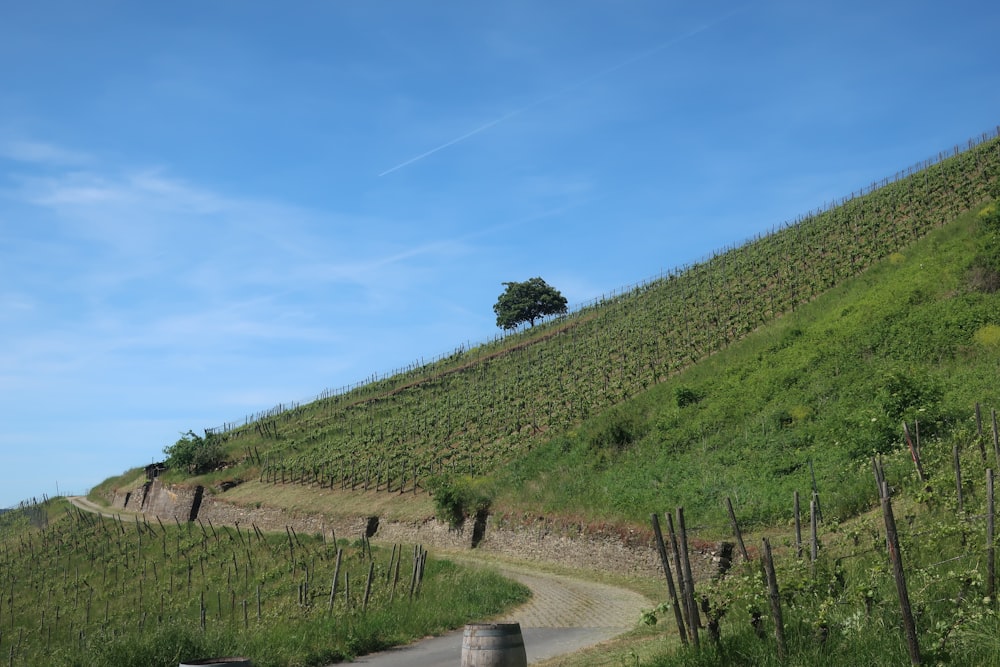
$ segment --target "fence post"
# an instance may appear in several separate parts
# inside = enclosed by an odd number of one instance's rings
[[[883,483],[881,502],[886,529],[886,534],[889,556],[897,589],[903,621],[903,625],[911,664],[921,664],[921,658],[912,611],[905,582],[905,574],[899,547],[899,541],[889,493],[888,485]]]
[[[669,595],[671,600],[679,635],[683,644],[687,644],[688,640],[673,578],[669,565],[669,561],[664,542],[657,514],[652,512],[651,520],[658,552],[667,582]]]
[[[986,550],[987,568],[986,595],[992,600],[995,593],[995,566],[994,503],[994,477],[992,469],[986,469],[987,504]]]
[[[796,551],[796,557],[801,560],[802,557],[802,538],[801,523],[800,500],[799,492],[796,490],[794,493],[793,500],[795,537]]]
[[[681,544],[681,554],[684,570],[684,588],[685,606],[688,611],[687,618],[689,634],[695,647],[700,647],[698,629],[700,622],[700,618],[695,598],[694,584],[689,555],[685,521],[682,507],[677,507],[676,512]]]
[[[783,662],[785,658],[785,646],[784,631],[779,592],[773,561],[771,548],[768,538],[764,537],[763,542],[763,560],[771,610],[775,628],[775,636],[777,645],[778,662]]]
[[[746,548],[743,539],[734,511],[730,497],[727,496],[725,501],[729,517],[741,554],[744,559],[744,561],[748,563],[750,559]]]

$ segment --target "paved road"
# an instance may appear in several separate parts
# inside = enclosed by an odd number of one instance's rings
[[[532,600],[496,621],[517,622],[521,625],[529,665],[573,652],[612,638],[635,627],[643,610],[654,605],[637,593],[607,585],[534,570],[526,565],[490,565],[504,574],[523,583],[533,591]],[[355,663],[371,667],[454,667],[460,664],[463,631],[459,630],[444,636],[420,641],[415,644],[359,658]]]
[[[533,664],[561,655],[565,655],[612,638],[635,627],[643,610],[651,608],[654,604],[638,593],[608,585],[542,571],[525,564],[483,563],[478,561],[474,552],[441,555],[466,564],[495,568],[503,574],[522,583],[531,589],[532,597],[525,605],[500,618],[490,620],[498,622],[518,622],[521,628],[529,664]],[[454,667],[460,664],[463,629],[440,637],[425,639],[411,645],[361,657],[354,663],[371,667]],[[125,513],[110,513],[84,497],[70,497],[70,501],[82,510],[113,518]]]

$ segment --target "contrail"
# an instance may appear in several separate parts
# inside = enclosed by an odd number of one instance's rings
[[[394,166],[378,174],[381,177],[413,164],[427,157],[477,135],[535,107],[563,96],[587,84],[604,77],[623,68],[646,59],[675,44],[699,34],[717,25],[746,10],[742,8],[733,11],[716,20],[703,25],[659,44],[645,51],[596,72],[574,83],[524,106],[509,112],[468,132]]]
[[[383,176],[403,168],[433,154],[485,131],[502,122],[526,110],[535,104],[510,112],[503,116],[487,123],[469,132],[425,152],[388,169],[380,173],[379,177]]]

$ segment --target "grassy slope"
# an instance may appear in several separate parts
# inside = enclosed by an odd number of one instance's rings
[[[371,386],[359,393],[265,418],[278,427],[278,436],[245,428],[228,442],[233,453],[254,448],[301,479],[296,494],[317,486],[307,472],[319,451],[335,474],[343,475],[352,457],[421,452],[421,464],[483,454],[501,491],[494,508],[507,516],[548,512],[581,522],[646,523],[649,513],[683,505],[701,537],[726,532],[721,500],[731,495],[741,522],[774,533],[786,527],[794,489],[807,496],[812,461],[828,525],[860,515],[855,534],[868,535],[873,521],[864,511],[875,501],[867,456],[885,450],[889,475],[911,491],[912,473],[900,442],[900,423],[917,421],[936,473],[932,496],[941,497],[948,486],[948,452],[958,443],[975,462],[972,408],[979,401],[988,409],[1000,403],[995,383],[1000,357],[992,327],[1000,324],[1000,297],[966,289],[967,270],[975,249],[973,217],[965,216],[939,229],[940,223],[995,192],[996,169],[975,163],[958,198],[948,199],[947,164],[917,192],[913,183],[898,187],[885,198],[854,203],[867,213],[840,211],[824,232],[800,230],[752,245],[771,248],[760,260],[727,254],[672,280],[505,343]],[[851,650],[860,664],[898,664],[901,656],[889,584],[879,582],[874,621],[857,615],[858,592],[885,567],[874,534],[863,561],[849,550],[849,588],[833,591],[837,560],[822,562],[818,578],[799,562],[783,565],[782,582],[791,580],[791,632],[801,664],[818,664]],[[936,657],[962,664],[997,661],[996,643],[977,640],[975,633],[996,634],[995,618],[978,607],[962,607],[982,591],[966,582],[979,571],[942,571],[939,562],[960,544],[954,535],[969,528],[935,513],[934,502],[911,501],[906,517],[915,516],[914,537],[925,535],[923,521],[942,538],[905,548],[916,557],[918,594],[923,596],[922,641],[937,641]],[[730,653],[676,664],[762,664],[773,649],[746,635],[745,613],[760,592],[711,592],[712,600],[732,600]],[[816,624],[829,616],[838,649],[814,641]],[[929,192],[944,197],[932,211],[912,213]],[[278,485],[268,503],[299,506]],[[848,235],[863,235],[855,247],[833,233],[846,219]],[[862,642],[849,633],[874,623],[880,631]],[[263,471],[247,460],[235,473],[252,479]],[[869,218],[893,222],[868,235]],[[738,319],[761,304],[768,311],[756,319]],[[659,320],[669,336],[648,337]],[[547,341],[508,351],[511,346],[548,336]],[[541,406],[534,399],[546,391],[556,399]],[[755,295],[748,307],[739,296],[749,288]],[[672,344],[687,331],[693,336],[675,350]],[[722,293],[729,296],[726,308],[711,302]],[[960,632],[972,632],[959,653]],[[887,657],[876,658],[876,651],[891,644]],[[684,323],[690,311],[703,319]],[[957,553],[961,563],[978,557]]]
[[[580,521],[643,522],[650,511],[684,502],[697,523],[720,526],[719,497],[729,494],[750,522],[768,522],[785,517],[791,489],[806,491],[809,461],[829,493],[830,511],[846,516],[868,502],[850,489],[863,484],[851,468],[859,455],[896,443],[901,417],[921,417],[925,434],[935,423],[954,424],[975,399],[989,404],[994,396],[975,370],[991,360],[969,342],[976,325],[995,316],[995,304],[989,298],[958,293],[969,247],[960,245],[969,230],[960,224],[911,250],[908,245],[993,192],[1000,177],[1000,140],[993,141],[841,206],[563,320],[364,387],[354,392],[268,415],[224,434],[235,467],[187,482],[211,484],[229,477],[253,482],[230,495],[241,501],[306,509],[349,479],[382,485],[382,497],[371,490],[360,499],[378,505],[384,516],[407,517],[394,494],[384,494],[384,479],[421,478],[451,470],[493,474],[509,492],[499,498],[497,508],[509,514],[546,510]],[[913,401],[929,403],[933,414],[913,413]],[[892,393],[909,392],[906,406],[892,405]],[[935,246],[950,248],[938,258]]]
[[[996,346],[976,343],[976,333],[1000,322],[1000,295],[976,293],[966,287],[967,268],[975,250],[975,215],[967,215],[788,316],[641,395],[551,441],[510,466],[500,505],[510,512],[543,510],[595,521],[622,519],[643,523],[651,512],[684,505],[693,523],[724,531],[723,497],[730,495],[742,520],[760,525],[788,519],[794,490],[807,497],[811,487],[810,460],[813,464],[827,517],[850,517],[874,500],[869,479],[868,456],[902,446],[902,422],[918,420],[923,438],[958,429],[968,434],[976,401],[988,407],[1000,405],[1000,393],[995,382],[1000,355]]]
[[[236,467],[200,481],[211,483],[227,476],[245,479],[284,480],[310,486],[338,484],[346,477],[378,483],[389,477],[395,486],[415,472],[422,481],[444,469],[488,473],[630,397],[637,396],[673,374],[713,354],[899,250],[995,191],[1000,173],[1000,141],[992,140],[935,166],[790,227],[561,320],[522,334],[372,383],[350,393],[263,415],[249,425],[229,428],[224,435]]]

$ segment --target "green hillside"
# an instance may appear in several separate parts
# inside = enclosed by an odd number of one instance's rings
[[[974,405],[1000,406],[1000,388],[995,384],[1000,362],[1000,293],[982,291],[974,282],[973,262],[984,240],[981,217],[971,212],[940,228],[803,307],[629,401],[534,449],[504,472],[516,491],[503,496],[503,505],[592,519],[644,521],[653,510],[684,505],[693,521],[723,530],[727,523],[721,499],[730,496],[742,520],[760,526],[790,519],[792,494],[797,490],[808,497],[814,472],[828,518],[849,518],[876,500],[870,480],[870,456],[902,448],[904,422],[917,427],[925,444],[947,436],[972,442]]]
[[[205,451],[218,446],[230,465],[198,476],[177,468],[166,473],[168,482],[205,485],[225,499],[297,507],[322,486],[328,511],[382,513],[404,505],[426,513],[433,490],[441,516],[488,508],[499,525],[545,518],[570,525],[647,531],[650,514],[682,507],[699,541],[731,534],[723,502],[729,497],[743,530],[756,532],[751,562],[719,581],[698,581],[706,631],[718,620],[721,634],[699,652],[677,650],[672,628],[633,636],[626,652],[602,664],[679,664],[902,664],[907,656],[892,577],[888,575],[872,465],[886,477],[898,512],[916,614],[916,632],[925,657],[944,664],[1000,664],[995,586],[995,535],[982,539],[989,505],[982,478],[1000,459],[1000,444],[991,439],[992,411],[1000,401],[1000,140],[995,136],[788,227],[533,329],[305,405],[285,406],[185,441]],[[135,663],[178,644],[174,625],[148,632],[157,605],[139,584],[148,577],[181,588],[193,577],[216,598],[160,597],[159,606],[184,619],[182,641],[266,654],[266,664],[282,664],[287,654],[320,664],[327,643],[314,637],[347,631],[337,649],[344,656],[391,640],[343,620],[358,619],[358,580],[375,576],[387,617],[383,630],[397,626],[407,607],[393,603],[390,572],[400,553],[300,536],[188,526],[103,521],[67,512],[50,526],[43,516],[5,516],[0,523],[0,590],[11,590],[0,621],[30,628],[33,655],[55,660],[45,629],[62,636],[67,665],[81,649],[108,650],[126,652],[133,641],[112,628],[137,628],[144,646]],[[787,624],[787,646],[773,638],[759,569],[760,535],[773,536]],[[356,597],[341,619],[331,621],[310,582],[336,579],[337,548],[350,554]],[[809,499],[814,484],[823,508],[815,558],[799,554],[791,532],[793,495]],[[236,601],[254,599],[259,584],[280,616],[301,617],[303,625],[244,621]],[[82,599],[99,575],[106,614],[119,620],[80,632],[93,610]],[[442,562],[428,568],[427,597],[467,575]],[[486,579],[481,608],[499,608],[524,593]],[[903,439],[904,424],[917,441],[927,477],[920,480]],[[140,471],[109,480],[96,493],[143,478]],[[69,613],[69,595],[75,596],[69,632],[51,619]],[[646,615],[665,624],[672,617],[667,605]],[[220,631],[197,629],[205,609]],[[126,664],[118,654],[106,653],[103,663]],[[951,476],[960,461],[966,480]],[[24,648],[8,636],[0,645]]]
[[[971,250],[955,247],[948,269],[936,274],[938,261],[910,260],[914,243],[997,193],[1000,170],[1000,139],[986,138],[938,162],[910,170],[868,192],[774,232],[530,330],[303,405],[284,406],[206,433],[224,446],[233,465],[223,474],[230,480],[270,484],[396,491],[402,487],[427,489],[443,476],[465,475],[514,480],[518,498],[530,497],[546,508],[590,519],[640,520],[665,489],[690,489],[689,503],[727,493],[746,506],[754,521],[767,522],[782,515],[774,498],[756,497],[763,492],[754,480],[739,480],[747,456],[764,457],[773,476],[790,478],[778,486],[782,493],[810,461],[837,486],[854,456],[896,442],[898,426],[869,422],[873,401],[892,388],[887,375],[924,388],[925,378],[907,370],[916,348],[882,339],[893,334],[913,338],[915,333],[900,328],[900,317],[945,310],[948,317],[990,318],[989,298],[975,293],[945,300],[942,285],[963,291],[959,273]],[[914,323],[923,327],[918,347],[928,356],[958,356],[959,337],[943,340],[933,319]],[[894,269],[907,287],[887,287],[886,312],[845,290],[871,286]],[[730,356],[702,365],[759,329],[757,356],[738,357],[739,370],[709,370]],[[821,326],[785,317],[822,297],[809,318],[830,307],[849,312]],[[716,461],[724,472],[682,473],[685,458]],[[953,422],[955,405],[949,404],[925,424]],[[745,399],[720,388],[723,376],[736,388],[754,389]],[[927,244],[960,243],[961,231],[948,232]],[[825,328],[841,329],[845,338],[832,350]],[[946,371],[930,366],[920,366],[928,382]],[[837,390],[837,381],[850,377],[854,393]],[[780,389],[795,385],[803,393],[796,399]],[[869,423],[856,428],[862,406]],[[704,520],[719,518],[706,504]],[[854,364],[859,356],[870,360],[867,367]],[[959,313],[966,304],[976,315]]]

